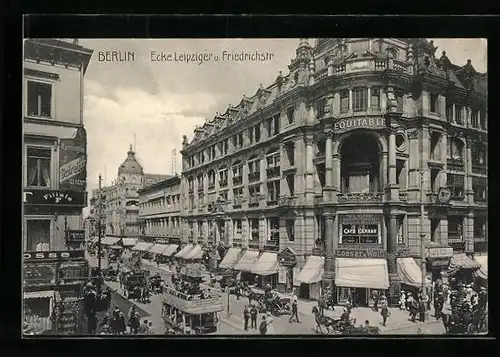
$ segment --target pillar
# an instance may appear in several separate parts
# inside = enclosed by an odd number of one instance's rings
[[[464,235],[465,245],[465,251],[468,253],[473,253],[474,251],[474,215],[473,211],[469,211],[466,218],[466,223],[464,231],[465,237]]]
[[[331,56],[328,58],[327,65],[327,75],[330,76],[334,75],[333,59]]]
[[[335,251],[336,249],[338,236],[334,235],[334,214],[327,212],[323,214],[325,225],[325,246],[326,254],[324,267],[323,280],[323,288],[326,288],[328,286],[333,286],[334,282],[335,272]]]
[[[388,237],[387,247],[389,282],[390,283],[389,290],[389,296],[393,298],[390,302],[395,303],[395,298],[401,289],[401,279],[397,272],[397,235],[398,231],[397,226],[397,218],[395,214],[391,213],[389,216],[388,224],[389,222]]]
[[[241,217],[242,223],[241,242],[242,248],[248,248],[248,242],[250,239],[251,234],[251,230],[248,217]],[[232,233],[234,236],[234,231]]]
[[[337,195],[341,190],[341,158],[340,154],[337,153],[333,155],[332,164],[332,172],[333,176],[332,189],[333,193],[332,194],[332,203],[337,203],[338,198]]]
[[[349,112],[352,112],[353,110],[353,97],[352,90],[353,89],[349,88]]]
[[[389,185],[388,185],[390,196],[389,194],[390,201],[399,201],[399,188],[396,182],[396,151],[395,134],[394,130],[390,129],[389,134],[389,145],[388,152],[389,168],[388,179]]]
[[[203,238],[204,243],[207,244],[209,235],[209,228],[208,221],[205,219],[202,224]]]
[[[262,159],[261,157],[261,159],[259,167],[260,171],[260,179],[261,185],[260,192],[260,196],[267,198],[268,197],[267,186],[266,182],[267,178],[266,171],[267,167],[266,156],[264,152]],[[259,206],[261,205],[260,198],[259,199]],[[265,205],[265,199],[264,201],[263,199],[264,203]]]
[[[472,140],[468,139],[466,141],[466,145],[465,149],[466,153],[465,168],[465,176],[464,180],[465,188],[466,202],[469,204],[473,204],[474,200],[473,182],[472,169]]]
[[[368,86],[367,89],[367,110],[370,110],[371,106],[371,86]]]
[[[306,168],[305,172],[306,184],[305,190],[306,204],[314,204],[314,183],[313,172],[314,174],[313,165],[313,145],[314,139],[312,135],[305,136],[306,154]]]
[[[259,218],[259,248],[263,246],[265,243],[267,239],[267,226],[266,217],[263,215],[262,214]]]
[[[332,201],[333,182],[334,178],[333,163],[333,131],[329,127],[325,132],[326,136],[325,155],[325,186],[324,190],[325,194],[324,199],[327,203]]]

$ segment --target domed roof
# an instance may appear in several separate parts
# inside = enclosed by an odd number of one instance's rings
[[[126,160],[119,166],[118,171],[118,176],[121,176],[123,174],[132,174],[143,175],[143,168],[136,159],[135,154],[135,153],[132,148],[131,144],[128,152]]]

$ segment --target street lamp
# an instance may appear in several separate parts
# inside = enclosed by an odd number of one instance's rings
[[[102,263],[101,259],[102,243],[102,226],[101,228],[102,221],[101,223],[102,215],[102,193],[101,188],[102,176],[103,175],[99,174],[98,189],[98,241],[98,268],[99,274],[101,273]]]
[[[425,170],[418,170],[421,178],[421,182],[420,189],[421,187],[420,218],[421,221],[420,226],[421,250],[421,281],[422,279],[421,286],[423,296],[427,295],[426,294],[426,268],[425,245],[425,239],[426,235],[424,231],[424,205],[425,199],[424,184],[424,180]]]

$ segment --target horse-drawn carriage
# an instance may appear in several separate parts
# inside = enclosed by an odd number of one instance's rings
[[[107,251],[108,257],[108,261],[109,263],[116,262],[120,262],[122,258],[123,251],[123,247],[121,246],[115,245],[117,246],[110,246]]]
[[[162,292],[163,280],[160,275],[161,274],[157,273],[149,278],[149,284],[153,293],[160,293]]]
[[[230,293],[235,293],[236,289],[238,286],[239,282],[237,279],[238,272],[227,269],[223,271],[212,273],[210,279],[209,286],[223,290],[228,286]]]
[[[481,309],[476,305],[472,307],[469,305],[463,303],[459,303],[452,306],[451,310],[445,311],[442,312],[444,326],[447,334],[474,334],[488,332],[488,315],[487,310]]]
[[[117,281],[120,270],[120,266],[119,263],[109,263],[107,268],[103,270],[104,280],[111,281]]]
[[[264,293],[260,293],[253,291],[249,288],[248,295],[251,304],[257,307],[260,312],[269,312],[273,315],[278,317],[284,315],[288,315],[292,313],[292,305],[291,298],[287,297],[283,297],[276,293],[272,292]]]
[[[316,333],[331,335],[378,335],[380,332],[378,327],[374,326],[356,326],[356,320],[350,318],[350,314],[346,311],[340,318],[335,318],[323,315],[323,312],[318,307],[314,306],[312,311],[315,316],[316,325]]]
[[[124,296],[128,299],[140,299],[142,291],[147,288],[147,271],[141,270],[131,270],[127,271],[124,271],[121,276],[123,289],[124,291]]]

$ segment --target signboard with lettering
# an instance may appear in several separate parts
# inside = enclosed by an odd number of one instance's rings
[[[85,240],[85,230],[68,230],[66,233],[66,237],[67,241],[74,242],[80,242]]]
[[[385,127],[385,119],[380,117],[378,118],[353,118],[341,119],[334,123],[334,130],[336,133],[340,133],[355,129],[365,128],[370,129],[381,129]]]
[[[60,335],[72,335],[76,334],[77,330],[78,315],[75,311],[66,311],[62,313],[59,317],[57,321],[57,333]]]
[[[341,224],[341,232],[340,243],[345,244],[375,244],[379,243],[379,228],[378,224],[363,224],[359,225],[353,224]]]
[[[374,259],[387,259],[387,251],[380,249],[336,249],[336,258],[350,258],[365,259],[369,258]]]
[[[59,149],[60,161],[59,165],[60,167],[59,174],[60,178],[59,187],[62,189],[75,190],[73,191],[84,192],[86,189],[86,178],[87,174],[86,170],[87,164],[86,142],[87,142],[85,128],[79,128],[74,138],[60,140],[60,145]]]
[[[80,262],[65,262],[61,263],[59,270],[59,276],[61,284],[74,284],[79,281],[83,281],[89,278],[89,266],[87,261],[82,261]]]
[[[79,259],[85,259],[85,254],[84,250],[77,250],[73,251],[50,251],[28,252],[23,252],[23,261],[39,261],[56,260]]]
[[[43,264],[25,264],[23,268],[23,273],[24,283],[27,285],[50,285],[55,284],[56,276],[56,264],[51,264],[45,263]]]
[[[85,192],[68,191],[56,190],[43,190],[34,189],[30,190],[24,190],[24,203],[30,205],[63,205],[82,206],[86,205],[86,196]]]
[[[453,248],[451,247],[430,247],[426,249],[426,256],[427,258],[436,259],[451,258],[453,255]]]
[[[279,266],[278,269],[278,283],[281,284],[286,284],[287,282],[287,268],[282,266]]]

